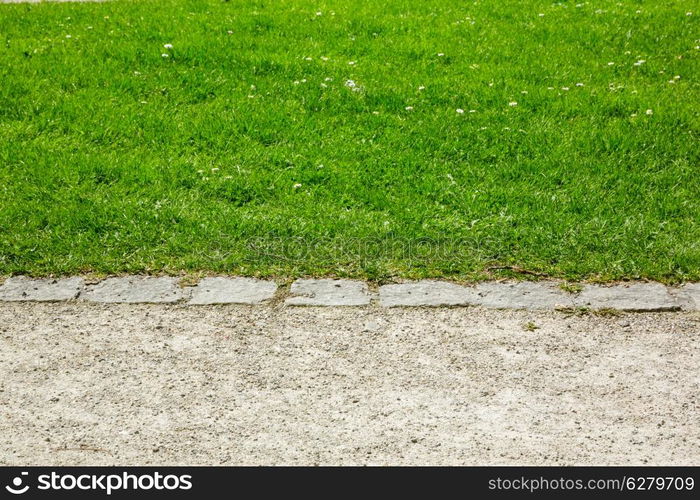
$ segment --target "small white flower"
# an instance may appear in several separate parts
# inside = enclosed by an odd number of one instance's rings
[[[308,81],[306,79],[302,79],[301,82],[301,83],[305,83]]]
[[[694,14],[691,12],[686,12],[686,16],[691,16]]]
[[[525,95],[528,94],[528,91],[526,90],[522,90],[521,93],[521,94]]]
[[[476,113],[477,111],[473,109],[469,110],[469,113]]]
[[[637,113],[633,113],[629,116],[632,118],[636,117],[637,115]]]
[[[169,54],[164,53],[162,54],[161,54],[163,58],[168,58],[169,56]]]
[[[582,83],[576,83],[576,87],[584,87],[584,84]]]
[[[163,45],[164,48],[169,50],[173,48],[173,45],[171,43],[167,43]]]
[[[540,17],[544,17],[545,14],[543,13],[539,13],[538,16]]]
[[[569,87],[562,87],[561,90],[566,91],[570,90],[569,89]]]
[[[422,85],[418,87],[418,90],[421,91],[425,89],[425,86],[422,86]]]
[[[608,66],[612,66],[616,64],[613,62],[608,62],[607,64]]]
[[[518,105],[518,103],[514,101],[512,101],[508,103],[509,106],[514,107]]]
[[[378,115],[380,114],[379,111],[372,111],[373,116],[374,115]]]
[[[348,65],[355,65],[356,63],[356,61],[350,61],[349,60]]]
[[[679,75],[677,75],[673,77],[675,78],[673,79],[677,80],[681,79],[681,76]]]
[[[295,183],[293,186],[294,189],[297,189],[303,186],[302,185],[301,183]]]
[[[554,90],[554,87],[547,87],[548,90]]]
[[[651,109],[647,109],[645,112],[645,114],[649,116],[653,114],[653,110]]]
[[[321,16],[322,14],[322,12],[321,11],[317,11],[316,14],[316,16]]]
[[[352,80],[348,80],[345,82],[345,86],[349,88],[354,88],[356,87],[356,83]]]
[[[438,53],[437,55],[438,57],[442,57],[446,54],[442,53]]]
[[[637,61],[632,65],[636,66],[640,66],[646,62],[646,60],[641,59]]]
[[[405,109],[407,111],[412,111],[414,108],[411,106],[406,106]]]
[[[215,167],[210,170],[213,172],[218,172],[219,170],[219,168]]]
[[[676,81],[672,79],[673,80],[669,80],[668,83],[671,84],[675,84],[676,82]]]
[[[456,113],[459,114],[463,114],[464,112],[464,110],[459,108],[457,110],[456,108]]]
[[[327,88],[327,84],[323,83],[320,83],[320,86],[323,88]]]
[[[231,30],[227,30],[227,34],[231,35],[232,33],[233,35],[233,31]]]
[[[323,80],[327,82],[334,80],[332,79],[334,78],[329,77],[327,77]]]
[[[305,57],[304,59],[307,61],[311,61],[313,60],[312,57]]]
[[[329,59],[330,58],[326,56],[322,56],[319,58],[323,61],[328,61]]]

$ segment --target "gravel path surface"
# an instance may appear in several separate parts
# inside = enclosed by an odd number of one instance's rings
[[[570,315],[559,312],[502,311],[473,308],[286,307],[280,302],[262,306],[204,306],[15,302],[0,305],[0,465],[307,464],[700,464],[699,388],[700,316],[697,312],[627,314],[618,316]]]

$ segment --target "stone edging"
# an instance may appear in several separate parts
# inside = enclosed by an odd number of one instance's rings
[[[583,284],[576,293],[566,292],[558,282],[549,281],[531,282],[486,282],[471,286],[465,286],[443,281],[427,280],[379,286],[377,290],[371,290],[366,282],[336,279],[297,279],[288,290],[281,288],[273,281],[239,277],[214,277],[201,279],[195,286],[181,287],[178,278],[140,276],[112,277],[90,285],[81,277],[54,279],[34,279],[18,276],[8,278],[0,288],[0,301],[77,301],[103,303],[181,303],[189,305],[234,304],[260,304],[278,299],[288,306],[365,306],[376,303],[381,307],[442,306],[480,306],[488,308],[542,310],[582,308],[595,310],[610,309],[625,311],[653,311],[700,310],[700,283],[687,284],[680,287],[668,287],[658,283],[637,283],[606,285]]]

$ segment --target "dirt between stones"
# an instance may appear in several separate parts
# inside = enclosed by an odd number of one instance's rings
[[[486,310],[481,308],[404,309],[260,306],[182,306],[70,303],[0,303],[0,465],[388,464],[430,464],[601,465],[634,464],[692,465],[700,462],[699,400],[700,313],[631,314],[605,317],[547,312]]]

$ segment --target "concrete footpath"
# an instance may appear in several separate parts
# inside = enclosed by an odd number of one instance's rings
[[[291,307],[281,298],[260,305],[214,305],[101,303],[88,301],[46,302],[0,302],[0,461],[1,465],[336,464],[700,464],[700,313],[693,311],[593,314],[585,311],[499,310],[482,306],[441,308],[385,307],[376,302],[352,307]]]

